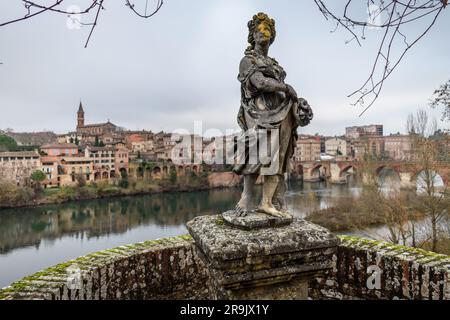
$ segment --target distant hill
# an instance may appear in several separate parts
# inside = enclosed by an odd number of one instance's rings
[[[8,136],[15,140],[18,146],[41,146],[45,144],[48,144],[56,142],[57,138],[56,134],[52,132],[12,132],[3,132],[3,134]]]

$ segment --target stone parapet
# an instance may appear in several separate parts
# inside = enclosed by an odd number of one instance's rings
[[[72,300],[164,299],[205,299],[209,297],[209,291],[205,285],[207,278],[206,270],[202,262],[198,257],[195,245],[190,236],[181,236],[123,246],[90,254],[47,269],[25,278],[0,291],[0,299],[13,300],[19,299]]]
[[[307,299],[308,281],[313,277],[332,267],[332,257],[336,252],[339,239],[333,235],[326,229],[301,219],[295,219],[290,224],[274,228],[261,228],[249,230],[245,230],[226,224],[221,215],[197,217],[188,222],[187,226],[199,249],[210,274],[211,293],[218,299]]]
[[[247,249],[250,254],[248,265],[241,260],[244,255],[236,255],[237,259],[228,259],[216,265],[233,269],[234,273],[225,274],[223,269],[209,268],[201,251],[190,235],[157,240],[119,247],[94,253],[54,266],[18,281],[0,291],[0,300],[31,299],[93,300],[110,299],[213,299],[217,297],[213,279],[224,278],[223,285],[231,289],[237,289],[247,283],[247,287],[240,291],[242,299],[258,297],[294,299],[307,296],[311,299],[416,299],[450,300],[450,257],[422,250],[357,237],[339,236],[341,241],[334,252],[324,247],[311,251],[311,246],[301,246],[306,238],[297,238],[297,248],[303,248],[307,252],[276,252],[267,247],[271,259],[257,258],[260,253],[264,253],[265,243],[261,242],[259,247],[251,246]],[[331,268],[319,275],[313,271],[310,275],[304,267],[315,262],[321,264],[319,257],[331,260]],[[301,273],[310,278],[306,287],[303,278],[288,277]],[[264,285],[255,286],[255,280]],[[215,223],[222,224],[216,217]]]
[[[346,236],[340,236],[342,242],[333,258],[334,266],[322,277],[318,277],[310,283],[309,296],[315,299],[382,299],[431,300],[450,300],[450,256],[438,254],[424,250],[392,244],[384,242]]]

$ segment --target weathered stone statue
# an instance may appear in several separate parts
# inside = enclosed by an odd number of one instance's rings
[[[208,268],[210,282],[209,286],[212,297],[219,299],[308,299],[308,282],[331,269],[339,240],[326,229],[288,214],[282,205],[285,188],[284,174],[288,171],[289,161],[293,153],[297,128],[308,124],[312,118],[312,112],[307,102],[300,98],[292,87],[284,82],[286,74],[281,66],[272,58],[268,57],[268,50],[275,37],[275,22],[263,13],[259,13],[248,23],[250,46],[240,64],[239,79],[242,85],[242,97],[238,120],[243,132],[238,138],[232,153],[237,161],[235,172],[244,175],[244,191],[236,209],[217,215],[198,216],[186,224],[199,250],[199,255]],[[254,184],[259,176],[263,176],[263,192],[261,204],[254,209]]]
[[[244,188],[242,196],[235,209],[235,215],[242,217],[253,211],[261,212],[276,217],[285,218],[289,216],[284,207],[284,194],[286,189],[284,175],[289,169],[289,161],[293,154],[297,135],[296,129],[300,126],[307,126],[314,115],[306,100],[298,97],[296,92],[292,86],[285,83],[286,73],[276,60],[268,56],[269,47],[274,42],[276,34],[275,21],[263,13],[257,13],[248,24],[249,33],[248,38],[249,46],[245,52],[245,55],[241,61],[238,79],[241,83],[241,104],[238,115],[238,122],[243,131],[238,141],[246,146],[237,153],[236,158],[240,160],[233,170],[237,173],[244,176]],[[263,189],[262,200],[259,206],[254,211],[254,186],[258,176],[263,176]],[[261,147],[262,143],[266,143],[269,156],[265,158],[261,153]],[[252,151],[258,150],[257,155],[252,155]]]

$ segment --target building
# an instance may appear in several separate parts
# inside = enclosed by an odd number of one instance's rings
[[[58,135],[57,138],[57,143],[63,144],[64,143],[78,144],[82,141],[83,137],[84,136],[80,133],[74,132],[68,132],[70,133]]]
[[[39,170],[41,166],[40,157],[38,153],[34,151],[27,151],[25,152],[0,152],[0,179],[4,179],[19,185],[23,184],[28,179],[34,171]]]
[[[320,139],[310,138],[305,139],[298,139],[296,145],[294,153],[294,157],[295,161],[301,162],[306,161],[313,161],[320,160],[321,150],[321,143]]]
[[[341,156],[345,157],[348,155],[347,148],[348,145],[346,140],[335,137],[334,138],[328,139],[325,142],[325,152],[327,155],[336,156]]]
[[[138,152],[143,153],[150,152],[155,148],[154,143],[152,140],[150,140],[146,141],[132,142],[132,152]]]
[[[370,156],[381,160],[386,158],[385,147],[385,137],[381,136],[362,136],[361,138],[351,141],[352,156],[359,160],[363,160],[366,156],[370,155]]]
[[[383,125],[368,125],[364,126],[360,126],[346,127],[345,132],[345,137],[349,139],[357,139],[363,136],[383,136]]]
[[[78,153],[78,146],[74,144],[68,143],[56,143],[52,144],[48,144],[43,146],[39,149],[47,155],[45,156],[56,156],[54,157],[63,156],[76,156]]]
[[[128,150],[122,147],[111,147],[86,147],[85,152],[85,158],[90,159],[93,164],[93,168],[95,172],[95,180],[116,178],[120,178],[120,173],[124,171],[128,172],[129,157]]]
[[[116,146],[115,151],[114,157],[115,161],[116,176],[119,177],[119,173],[122,176],[127,175],[129,172],[129,152],[127,148],[121,147]]]
[[[50,187],[69,186],[76,185],[81,178],[85,180],[88,183],[94,181],[94,171],[93,164],[91,160],[80,155],[78,156],[61,156],[57,157],[53,156],[45,156],[41,158],[42,166],[42,170],[46,176],[46,180],[44,183],[45,187]]]
[[[112,123],[108,120],[106,123],[92,124],[85,124],[85,115],[83,107],[81,101],[79,107],[77,114],[77,123],[76,132],[79,134],[84,134],[89,135],[100,136],[108,133],[112,133],[118,131],[118,127]]]
[[[392,160],[402,161],[406,161],[410,160],[412,152],[412,143],[410,135],[393,134],[395,135],[384,136],[384,149],[386,157]]]
[[[41,157],[42,166],[40,167],[47,177],[44,183],[45,187],[74,185],[78,183],[81,177],[88,183],[101,180],[108,181],[112,179],[119,178],[122,172],[128,172],[128,150],[121,145],[116,147],[109,146],[107,147],[86,147],[83,153],[73,155],[61,154],[56,156],[52,155]]]
[[[60,165],[57,157],[48,156],[45,156],[41,157],[41,169],[44,173],[46,177],[46,179],[44,182],[44,186],[47,187],[59,187],[61,184],[61,177],[60,177],[63,173],[62,167]]]
[[[155,149],[156,160],[159,161],[165,161],[172,160],[172,151],[173,147],[171,146],[162,146],[160,147]]]

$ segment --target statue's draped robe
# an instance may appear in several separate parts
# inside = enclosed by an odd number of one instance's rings
[[[235,148],[234,152],[237,163],[233,170],[239,174],[258,174],[265,175],[282,174],[288,171],[290,158],[293,154],[297,136],[296,130],[300,123],[297,115],[298,109],[298,102],[287,98],[283,92],[263,92],[254,87],[250,79],[254,73],[259,71],[265,76],[284,83],[286,73],[275,59],[259,55],[252,51],[248,51],[245,56],[251,61],[250,67],[245,70],[241,70],[238,79],[241,83],[241,104],[238,115],[238,122],[243,132],[238,138],[238,143],[245,144],[245,148]],[[254,145],[258,143],[257,135],[248,132],[257,132],[263,129],[268,129],[268,154],[270,159],[258,157],[256,160],[249,156],[249,150],[256,150]],[[270,145],[271,138],[273,133],[270,129],[278,129],[278,144]],[[276,170],[263,170],[269,167]]]

